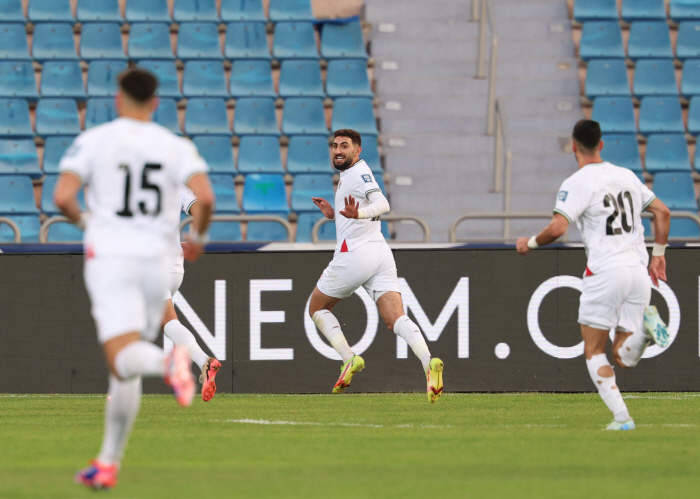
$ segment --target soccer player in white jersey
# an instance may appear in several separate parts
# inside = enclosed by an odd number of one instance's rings
[[[361,158],[361,135],[354,130],[342,129],[334,132],[333,151],[333,165],[341,173],[335,197],[335,210],[325,199],[311,198],[326,217],[336,221],[337,242],[333,259],[324,271],[315,288],[310,300],[309,313],[315,324],[342,358],[341,374],[333,389],[334,394],[343,392],[350,383],[353,376],[365,367],[364,359],[351,350],[332,310],[337,303],[353,294],[361,285],[374,300],[387,327],[406,341],[421,362],[427,379],[427,392],[430,403],[440,399],[443,389],[443,363],[440,359],[431,357],[430,352],[419,328],[404,312],[393,254],[382,234],[379,217],[390,210],[388,201],[381,191],[368,165]]]
[[[75,475],[76,482],[95,489],[114,487],[127,440],[140,406],[142,377],[161,377],[173,388],[177,401],[184,406],[191,405],[196,386],[190,367],[191,362],[186,346],[175,346],[169,357],[152,342],[157,338],[164,311],[163,297],[170,284],[170,270],[176,254],[172,242],[173,229],[178,225],[180,192],[187,185],[197,197],[201,208],[195,217],[191,239],[183,247],[185,258],[196,259],[203,250],[214,199],[205,164],[194,145],[151,121],[151,115],[157,105],[157,79],[150,73],[138,68],[121,73],[115,103],[119,118],[81,133],[60,161],[60,175],[54,194],[55,203],[71,221],[84,227],[85,262],[84,275],[92,312],[110,373],[103,442],[100,453],[90,466]],[[75,197],[83,184],[87,186],[87,203],[90,213],[82,213]]]
[[[216,392],[215,377],[222,364],[214,357],[209,357],[198,344],[194,336],[180,321],[175,310],[172,299],[183,282],[184,274],[184,256],[180,240],[179,223],[175,229],[173,236],[173,246],[177,256],[171,268],[171,284],[165,295],[165,311],[162,323],[162,328],[165,335],[172,340],[175,345],[185,345],[193,361],[201,370],[200,381],[202,385],[202,398],[205,402],[211,400]],[[181,192],[180,203],[180,210],[189,215],[194,214],[199,208],[196,197],[190,189],[186,188]]]
[[[629,170],[603,161],[600,155],[603,145],[599,123],[591,120],[580,120],[573,129],[573,149],[579,169],[563,182],[558,195],[552,220],[537,236],[519,238],[516,244],[518,253],[525,255],[531,250],[553,242],[565,233],[570,223],[576,221],[582,235],[587,257],[578,317],[581,329],[588,372],[601,397],[614,416],[614,420],[607,426],[607,430],[631,430],[636,427],[617,386],[613,369],[606,356],[605,349],[609,332],[614,328],[613,358],[621,368],[631,368],[637,364],[650,341],[666,347],[668,340],[666,329],[654,306],[649,306],[652,282],[657,287],[659,279],[666,280],[665,250],[670,224],[670,210]],[[655,240],[650,264],[645,244],[641,213],[644,209],[653,214]]]

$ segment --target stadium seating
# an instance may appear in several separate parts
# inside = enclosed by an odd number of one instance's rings
[[[42,137],[52,135],[63,135],[72,134],[76,135],[81,132],[80,122],[77,105],[74,99],[64,99],[52,98],[50,99],[41,99],[38,104],[36,110],[36,133]]]
[[[185,133],[190,136],[211,134],[216,135],[231,135],[230,127],[226,110],[226,104],[224,100],[220,98],[191,98],[188,102],[185,119]]]
[[[153,121],[166,128],[177,135],[183,135],[180,127],[177,108],[177,104],[175,100],[171,98],[160,98],[158,106],[153,115]]]
[[[0,23],[14,22],[19,23],[25,23],[26,19],[23,12],[21,0],[0,0]]]
[[[326,217],[319,211],[315,212],[303,212],[298,214],[297,225],[296,242],[305,242],[307,243],[312,241],[312,236],[311,236],[313,227],[318,220]],[[322,225],[318,234],[318,239],[321,241],[336,241],[336,230],[335,223],[331,221]],[[333,205],[333,200],[330,198],[329,202]]]
[[[621,27],[617,21],[603,21],[599,22],[587,22],[583,27],[579,53],[581,58],[585,61],[595,58],[624,58],[625,54],[623,46]]]
[[[313,24],[309,22],[278,22],[275,26],[275,30],[273,44],[273,54],[276,59],[281,60],[293,58],[310,59],[318,59],[319,55],[316,43],[315,32]]]
[[[0,46],[2,49],[0,52],[0,58],[7,60],[30,60],[26,34],[26,27],[22,24],[4,23],[0,25]]]
[[[44,174],[39,166],[39,160],[36,145],[32,139],[0,139],[0,175],[27,175],[34,179],[39,178]]]
[[[320,67],[318,60],[307,60],[293,59],[282,61],[280,74],[279,93],[282,98],[292,97],[325,97]]]
[[[700,95],[695,97],[691,98],[688,112],[688,132],[693,135],[696,136],[700,135]]]
[[[57,222],[49,225],[47,236],[47,242],[52,243],[79,243],[83,241],[83,231],[72,223],[66,222]]]
[[[311,0],[270,0],[270,19],[272,22],[287,21],[311,21],[315,20],[312,13]]]
[[[638,142],[635,135],[627,134],[629,135],[603,135],[602,139],[604,144],[601,154],[602,159],[615,165],[627,168],[637,173],[642,173],[642,165]]]
[[[105,97],[115,95],[117,88],[117,76],[128,67],[125,61],[101,60],[96,60],[91,62],[88,70],[87,87],[87,92],[90,97]]]
[[[366,60],[367,56],[361,24],[357,21],[343,23],[325,23],[322,28],[321,35],[321,56],[326,59],[345,58],[362,58]]]
[[[39,239],[40,225],[39,217],[36,215],[29,215],[19,216],[15,215],[9,216],[6,214],[0,214],[0,215],[11,219],[20,229],[21,241],[23,243],[37,243]],[[0,226],[0,242],[14,242],[14,236],[12,230],[5,223]]]
[[[675,22],[679,23],[683,21],[694,20],[700,20],[700,3],[696,0],[670,0],[670,18]]]
[[[587,71],[585,85],[585,94],[590,100],[600,96],[631,96],[630,89],[625,61],[622,59],[595,59],[589,61]]]
[[[631,98],[611,97],[598,97],[593,101],[592,119],[599,122],[603,133],[629,133],[633,134],[637,132],[635,121],[634,110]]]
[[[383,174],[383,170],[381,165],[381,161],[379,155],[377,141],[376,137],[370,135],[363,137],[362,144],[362,150],[360,156],[368,165],[373,173],[378,174]]]
[[[367,97],[373,97],[367,72],[367,65],[364,59],[329,60],[326,85],[326,91],[329,96],[334,98],[344,96]]]
[[[136,23],[131,26],[128,44],[128,50],[129,58],[134,60],[151,59],[174,59],[174,56],[170,40],[170,33],[168,25],[163,23]]]
[[[219,40],[218,27],[215,23],[205,23],[193,22],[180,24],[177,42],[177,57],[183,60],[196,59],[223,59],[223,56]]]
[[[226,34],[224,52],[226,59],[271,59],[267,38],[265,23],[257,22],[233,22],[228,24]]]
[[[583,1],[576,1],[574,4],[573,16],[576,21],[580,23],[585,23],[591,21],[618,21],[618,12],[616,0],[585,0]]]
[[[201,156],[208,164],[210,172],[215,173],[223,173],[234,174],[236,173],[230,136],[203,135],[192,138],[195,145],[196,145]]]
[[[349,128],[355,130],[363,135],[378,135],[378,131],[372,103],[372,100],[367,98],[345,97],[335,99],[331,128],[335,130],[343,128]]]
[[[646,169],[650,174],[655,174],[661,171],[686,171],[690,172],[692,170],[689,157],[687,142],[683,134],[653,134],[648,137],[645,163]]]
[[[126,59],[123,46],[120,27],[118,23],[85,23],[82,28],[80,44],[80,54],[81,58],[86,60],[99,59]]]
[[[53,195],[58,178],[58,175],[46,175],[46,176],[43,182],[41,200],[41,211],[49,216],[60,215],[61,213],[59,209],[54,202]],[[82,210],[85,210],[85,204],[84,189],[81,188],[77,196],[78,202]]]
[[[270,60],[239,60],[233,62],[231,72],[229,85],[230,89],[230,93],[234,98],[245,97],[276,97],[277,95],[274,89],[271,68]]]
[[[700,59],[688,59],[684,61],[683,68],[683,72],[681,82],[681,94],[688,99],[695,95],[700,95]]]
[[[279,145],[279,140],[277,136],[259,135],[247,135],[240,139],[238,158],[238,171],[243,174],[256,173],[284,173]]]
[[[13,97],[26,99],[31,102],[36,102],[39,96],[35,79],[35,71],[30,61],[0,61],[0,97],[4,98]]]
[[[174,7],[174,13],[173,17],[175,22],[219,22],[219,17],[217,11],[216,0],[175,0]]]
[[[9,138],[34,137],[31,125],[29,107],[27,101],[23,99],[10,99],[2,98],[0,101],[0,137]]]
[[[330,156],[327,135],[297,135],[291,137],[289,142],[287,162],[287,170],[290,174],[307,173],[332,173],[333,169]]]
[[[243,209],[247,214],[274,213],[288,213],[289,211],[283,174],[250,174],[245,177],[243,199]]]
[[[299,212],[309,211],[318,212],[318,209],[312,201],[311,197],[321,197],[334,204],[333,201],[335,194],[333,183],[332,175],[328,174],[298,174],[294,178],[291,195],[291,205],[292,211]]]
[[[211,242],[238,242],[243,240],[242,235],[240,222],[230,222],[212,221],[209,230],[209,234]]]
[[[647,96],[678,96],[678,85],[676,80],[674,62],[670,59],[642,59],[637,62],[635,72],[633,88],[633,92],[636,97],[641,98]]]
[[[172,20],[168,9],[167,0],[127,0],[126,7],[126,20],[131,23],[140,22],[159,22],[170,23]]]
[[[139,66],[153,73],[158,79],[159,83],[158,90],[158,94],[161,98],[165,97],[180,100],[184,97],[180,90],[177,69],[173,60],[144,60],[139,63]]]
[[[211,174],[210,177],[216,200],[216,213],[223,214],[237,214],[241,212],[238,204],[233,178],[230,174]]]
[[[286,135],[290,136],[295,135],[327,135],[328,132],[322,99],[317,98],[289,98],[285,100],[282,124],[282,132]]]
[[[85,130],[113,120],[117,118],[115,106],[113,98],[92,98],[88,100],[85,118]]]
[[[41,83],[41,92],[42,98],[47,97],[65,97],[83,101],[86,99],[86,93],[84,87],[81,67],[77,61],[48,61],[43,64]]]
[[[700,58],[700,22],[682,22],[679,26],[678,31],[678,35],[676,47],[676,58],[683,60],[690,58]]]
[[[663,201],[672,211],[689,211],[697,214],[698,210],[698,206],[695,195],[694,183],[690,174],[686,172],[660,172],[654,176],[653,190],[657,197]],[[695,222],[691,220],[677,218],[672,220],[669,237],[681,237],[696,238],[700,236],[700,230]]]
[[[74,60],[78,59],[75,46],[72,26],[67,23],[40,23],[35,26],[33,37],[32,55],[34,59],[42,63],[47,60]]]
[[[236,135],[262,134],[267,135],[279,135],[279,130],[275,110],[275,103],[273,99],[267,98],[239,98],[236,103],[233,130]]]
[[[219,97],[227,99],[229,97],[223,65],[222,61],[202,60],[190,60],[185,63],[183,82],[183,93],[185,97]]]
[[[36,207],[32,182],[29,176],[19,175],[4,175],[0,177],[0,217],[4,214],[38,214],[39,210]]]
[[[629,58],[635,61],[641,58],[673,58],[669,27],[665,21],[639,21],[632,24],[630,31],[630,35],[628,45],[628,54]]]
[[[664,0],[623,0],[621,11],[621,16],[624,21],[629,23],[637,21],[659,20],[666,21],[666,9],[664,4]]]
[[[77,9],[77,20],[83,23],[92,22],[114,22],[123,23],[124,21],[121,15],[118,0],[78,0]]]
[[[58,166],[59,168],[60,159],[73,142],[74,138],[73,136],[50,136],[45,139],[43,161],[43,169],[46,174],[55,174],[59,172]]]
[[[247,227],[246,240],[252,242],[263,242],[286,241],[288,240],[287,231],[281,224],[274,222],[248,222]],[[285,218],[286,214],[282,213],[269,213],[269,215],[276,215]]]
[[[251,21],[265,22],[267,21],[261,0],[221,0],[221,18],[222,22]]]
[[[74,23],[75,19],[72,14],[70,0],[30,0],[28,7],[28,20],[35,23],[48,22],[63,22]]]
[[[646,97],[641,100],[639,119],[639,132],[644,135],[652,133],[684,133],[685,129],[683,123],[681,108],[678,98],[674,97]]]

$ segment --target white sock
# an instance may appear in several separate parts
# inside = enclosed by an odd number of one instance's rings
[[[165,358],[163,350],[150,342],[142,341],[137,341],[129,344],[120,350],[115,357],[114,362],[115,370],[119,377],[123,380],[136,376],[153,377],[160,377],[164,376],[165,370]]]
[[[626,367],[635,367],[641,358],[648,344],[648,338],[644,332],[640,331],[632,334],[624,341],[618,350],[618,354]]]
[[[330,311],[324,309],[316,312],[312,318],[318,328],[328,340],[331,345],[341,356],[344,362],[350,360],[354,355],[347,342],[341,329],[338,321]]]
[[[610,377],[603,377],[598,374],[600,368],[606,366],[612,368],[605,354],[594,355],[591,359],[586,361],[589,374],[595,385],[602,399],[606,405],[614,415],[616,421],[620,422],[624,422],[631,419],[627,408],[619,389],[616,385],[616,378],[614,375]]]
[[[108,395],[105,412],[105,428],[101,450],[97,458],[101,463],[119,465],[122,458],[127,441],[140,407],[142,388],[141,378],[136,376],[126,380],[121,380],[110,374]]]
[[[194,363],[201,369],[209,357],[201,348],[198,344],[193,334],[178,320],[172,320],[166,324],[163,329],[165,335],[172,340],[174,344],[186,346]]]
[[[403,315],[394,323],[393,332],[406,341],[414,353],[422,363],[424,371],[427,369],[430,361],[431,355],[425,340],[419,328],[407,315]]]

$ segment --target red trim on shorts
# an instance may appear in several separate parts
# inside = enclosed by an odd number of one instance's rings
[[[95,257],[95,254],[94,249],[92,245],[88,245],[86,249],[85,254],[86,259],[91,259]]]
[[[594,274],[587,266],[586,269],[584,276],[585,277],[589,276],[593,276]]]
[[[345,239],[342,244],[340,252],[347,252],[349,251],[348,248],[346,241]]]

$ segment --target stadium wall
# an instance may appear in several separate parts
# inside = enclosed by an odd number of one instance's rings
[[[594,389],[585,369],[577,319],[578,298],[585,257],[583,249],[562,247],[535,251],[523,258],[511,249],[394,250],[409,313],[428,336],[431,352],[445,361],[445,386],[447,391],[590,391]],[[311,290],[332,256],[331,252],[251,252],[205,255],[198,263],[187,266],[183,285],[175,301],[185,324],[195,330],[201,345],[224,361],[217,382],[220,392],[301,393],[329,393],[341,365],[305,313]],[[105,393],[107,381],[102,353],[97,343],[82,275],[83,255],[0,255],[0,393]],[[700,255],[697,248],[672,248],[668,250],[668,285],[653,293],[652,302],[668,320],[673,343],[664,351],[652,346],[638,367],[630,371],[617,370],[618,382],[623,391],[700,390],[699,368],[698,291],[700,284]],[[383,324],[372,301],[361,292],[338,305],[335,311],[352,346],[365,357],[367,367],[350,388],[357,392],[424,391],[424,376],[417,358]],[[145,392],[162,393],[168,391],[160,380],[146,380]]]

